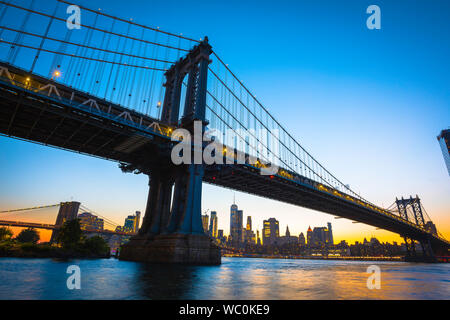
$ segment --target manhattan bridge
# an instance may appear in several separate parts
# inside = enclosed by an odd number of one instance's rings
[[[397,199],[391,207],[383,208],[362,197],[325,168],[279,123],[214,50],[208,38],[194,39],[137,23],[133,20],[112,16],[100,10],[79,6],[83,16],[79,25],[68,21],[67,8],[74,3],[63,0],[50,0],[43,9],[36,0],[0,1],[0,135],[118,162],[122,171],[146,174],[149,178],[149,192],[143,223],[138,233],[122,249],[120,258],[124,260],[220,264],[220,251],[203,232],[201,220],[201,202],[203,182],[323,212],[397,233],[404,238],[407,249],[407,257],[413,260],[433,261],[436,256],[447,256],[450,245],[435,229],[418,197]],[[201,134],[209,131],[211,140],[216,143],[215,154],[223,163],[187,163],[175,165],[170,157],[173,147],[180,142],[171,133],[182,128],[194,134],[195,123],[200,123]],[[189,152],[204,151],[208,142],[189,143]],[[421,245],[420,255],[415,249]],[[276,171],[266,173],[269,167]]]

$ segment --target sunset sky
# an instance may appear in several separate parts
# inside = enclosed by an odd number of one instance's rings
[[[246,84],[258,98],[298,141],[331,172],[368,200],[386,208],[395,201],[395,197],[419,195],[427,212],[445,237],[450,240],[450,181],[436,137],[441,130],[450,127],[450,18],[450,2],[446,1],[390,1],[376,1],[381,10],[381,30],[368,30],[366,26],[366,9],[373,1],[228,1],[208,1],[130,0],[126,2],[105,0],[79,0],[80,4],[148,25],[197,38],[207,35],[214,50]],[[144,212],[149,183],[144,175],[123,174],[115,163],[0,136],[0,210],[50,204],[74,200],[122,225],[125,217],[137,210]],[[306,231],[308,227],[325,226],[327,222],[332,222],[335,241],[345,240],[352,242],[373,236],[382,241],[401,241],[397,235],[318,212],[236,192],[236,203],[244,212],[244,222],[251,214],[254,227],[261,231],[263,219],[274,217],[280,221],[280,233],[284,235],[287,224],[293,236]],[[218,211],[219,229],[229,232],[229,213],[234,195],[233,191],[204,184],[202,210]],[[41,210],[29,215],[29,219],[53,223],[58,209],[48,210]],[[43,239],[50,233],[42,231]]]

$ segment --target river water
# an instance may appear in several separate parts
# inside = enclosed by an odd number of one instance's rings
[[[114,259],[80,260],[61,261],[46,259],[0,258],[0,299],[450,299],[450,264],[423,264],[396,262],[377,262],[302,260],[240,258],[222,258],[221,266],[199,266],[159,265],[121,261]],[[81,289],[69,290],[66,283],[69,276],[66,269],[71,265],[77,265],[80,269]],[[381,289],[368,289],[367,280],[370,275],[366,269],[371,265],[377,265],[381,272]]]

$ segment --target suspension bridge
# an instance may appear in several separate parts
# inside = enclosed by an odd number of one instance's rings
[[[56,204],[14,209],[0,211],[0,226],[42,229],[47,230],[58,231],[66,220],[68,221],[79,217],[80,214],[85,213],[95,214],[96,217],[101,219],[103,225],[99,228],[94,228],[92,225],[82,226],[82,231],[85,233],[93,233],[106,236],[115,235],[122,235],[127,236],[135,234],[132,232],[116,231],[119,224],[99,214],[79,203],[71,201],[73,202],[63,202]],[[56,215],[55,222],[53,223],[39,223],[34,221],[46,220]],[[58,213],[48,213],[49,209],[53,209],[58,208]],[[52,239],[55,237],[52,234]]]
[[[204,236],[201,221],[201,191],[203,182],[323,212],[400,234],[405,239],[410,259],[417,259],[415,247],[420,242],[425,260],[432,260],[435,255],[448,255],[450,243],[431,228],[418,197],[395,201],[395,208],[382,208],[363,198],[325,168],[281,125],[213,49],[207,37],[196,39],[168,32],[82,6],[83,18],[79,28],[68,28],[66,8],[71,2],[60,0],[48,1],[45,7],[38,7],[35,0],[0,1],[0,135],[118,162],[124,172],[148,174],[150,187],[144,220],[139,232],[122,250],[121,259],[169,262],[220,264],[220,250]],[[171,157],[173,149],[180,141],[171,134],[181,128],[194,134],[196,123],[200,123],[200,134],[206,133],[215,146],[212,153],[219,162],[174,165]],[[190,152],[205,151],[210,143],[190,141]]]

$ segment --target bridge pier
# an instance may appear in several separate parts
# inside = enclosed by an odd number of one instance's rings
[[[139,234],[122,247],[119,259],[126,260],[166,263],[205,264],[215,265],[221,263],[221,256],[220,249],[204,232],[201,220],[201,207],[202,183],[204,172],[203,164],[182,164],[177,166],[173,164],[166,165],[172,161],[168,158],[165,166],[156,165],[149,169],[150,187],[145,215]],[[162,114],[162,120],[169,125],[176,126],[180,125],[194,134],[194,121],[201,121],[203,134],[206,124],[205,118],[207,77],[209,57],[212,51],[206,36],[205,40],[191,50],[185,58],[181,59],[166,72],[166,89]],[[183,118],[179,121],[181,85],[186,74],[188,79]],[[172,189],[174,190],[172,203]]]
[[[134,236],[128,243],[122,246],[119,259],[123,260],[163,263],[204,264],[216,265],[221,263],[220,248],[216,246],[210,238],[204,233],[201,221],[201,200],[203,168],[199,165],[187,165],[180,168],[176,168],[169,174],[154,173],[150,177],[150,187],[144,220],[138,235]],[[174,192],[172,209],[170,211],[170,201],[174,185]]]

